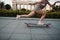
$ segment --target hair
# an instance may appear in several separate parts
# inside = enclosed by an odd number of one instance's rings
[[[50,0],[46,0],[44,1],[48,1]]]
[[[44,1],[48,1],[50,0],[46,0]]]

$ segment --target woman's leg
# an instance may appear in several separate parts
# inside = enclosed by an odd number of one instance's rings
[[[43,21],[46,15],[46,13],[40,10],[38,11],[37,12],[37,13],[42,15],[38,23],[39,25],[43,25]]]
[[[26,17],[27,18],[32,16],[36,13],[33,11],[31,12],[27,15],[17,15],[16,19],[19,19],[21,17]]]
[[[47,14],[43,14],[40,19],[38,24],[42,24],[43,26],[43,21],[46,15]]]

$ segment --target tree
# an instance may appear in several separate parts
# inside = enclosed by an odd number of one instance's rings
[[[57,6],[53,7],[53,10],[58,11],[60,10],[60,6]]]
[[[60,6],[55,6],[52,8],[53,9],[49,11],[51,12],[55,12],[60,11]]]
[[[0,2],[0,9],[4,9],[4,2]]]
[[[6,9],[8,10],[12,8],[11,7],[9,4],[6,4],[5,6],[5,10]]]

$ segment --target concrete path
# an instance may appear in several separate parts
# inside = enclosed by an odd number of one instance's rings
[[[0,17],[0,40],[60,40],[60,19],[46,19],[45,18],[44,23],[51,23],[51,27],[49,28],[39,28],[35,27],[31,28],[27,28],[25,24],[24,25],[25,22],[30,23],[38,23],[39,18],[22,18],[18,20],[14,20],[16,19],[13,17]]]

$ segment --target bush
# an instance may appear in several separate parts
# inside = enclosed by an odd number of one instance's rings
[[[19,10],[0,10],[0,17],[16,17],[17,13],[19,15],[28,14],[32,11],[26,10],[25,11]],[[47,11],[46,18],[60,18],[60,11],[56,12]],[[34,14],[36,15],[32,16],[34,18],[38,18],[42,16],[38,14]]]
[[[3,17],[1,16],[6,17],[15,17],[18,13],[18,15],[27,14],[31,12],[27,10],[26,11],[16,10],[0,10],[0,17]]]
[[[15,17],[17,15],[17,11],[16,10],[12,11],[14,10],[0,10],[0,16],[7,17]]]
[[[60,18],[60,12],[49,12],[46,14],[46,18]]]

